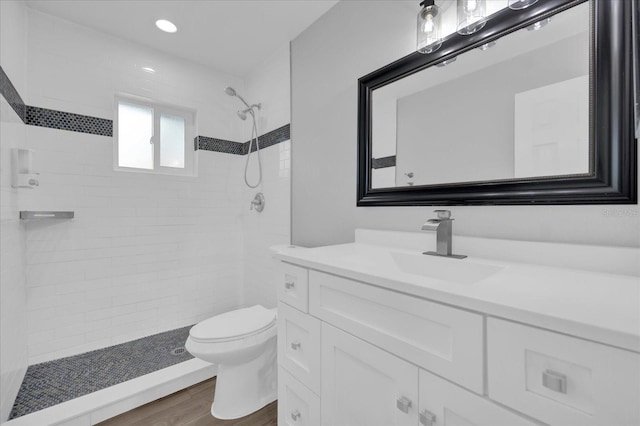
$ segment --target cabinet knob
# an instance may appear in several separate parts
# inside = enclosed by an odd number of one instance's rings
[[[297,350],[301,347],[301,343],[298,341],[296,341],[291,343],[291,347],[293,350]]]
[[[396,402],[397,408],[401,411],[405,413],[408,413],[409,409],[412,405],[412,401],[403,395],[402,397],[398,398]]]
[[[291,418],[294,420],[292,421],[297,421],[301,416],[300,412],[297,410],[295,410],[291,412]]]
[[[291,281],[286,281],[285,283],[285,287],[286,289],[290,289],[295,287],[295,282]]]
[[[542,374],[542,382],[543,386],[553,391],[565,394],[567,393],[567,379],[566,375],[550,370],[545,370]]]
[[[426,409],[419,413],[419,421],[421,425],[426,426],[433,426],[435,423],[436,419],[436,415]]]

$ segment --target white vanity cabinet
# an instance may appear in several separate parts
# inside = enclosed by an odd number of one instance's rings
[[[499,316],[493,308],[476,309],[454,303],[439,287],[430,298],[423,288],[411,293],[406,287],[390,287],[374,276],[352,274],[303,259],[295,266],[296,256],[292,255],[281,261],[277,278],[279,290],[278,334],[279,394],[279,424],[339,426],[355,425],[470,426],[640,426],[640,352],[629,348],[621,348],[592,339],[568,335],[566,327],[554,329],[554,318],[544,317],[545,327],[531,323],[531,311],[506,310],[511,317]]]

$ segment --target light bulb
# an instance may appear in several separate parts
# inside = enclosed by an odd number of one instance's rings
[[[426,0],[419,4],[423,7],[418,14],[417,21],[417,44],[416,50],[421,53],[425,54],[433,52],[440,48],[442,41],[440,37],[440,10],[438,6],[436,6],[433,0]]]
[[[431,15],[430,15],[428,16],[427,16],[424,24],[423,31],[425,33],[432,33],[434,28],[434,24]]]

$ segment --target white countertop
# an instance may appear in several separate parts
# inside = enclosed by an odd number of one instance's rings
[[[284,247],[274,250],[276,259],[324,272],[368,283],[399,292],[440,302],[502,318],[524,323],[633,351],[640,352],[640,279],[636,276],[506,261],[471,255],[465,260],[441,259],[446,262],[469,262],[502,267],[499,271],[489,277],[473,283],[455,283],[402,271],[394,258],[400,255],[420,255],[420,251],[410,248],[394,247],[357,242],[355,243],[314,248]],[[629,259],[635,259],[635,253]]]

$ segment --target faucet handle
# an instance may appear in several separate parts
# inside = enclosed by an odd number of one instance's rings
[[[451,215],[451,212],[448,210],[434,210],[435,214],[436,212],[437,214],[438,219],[450,219]]]

